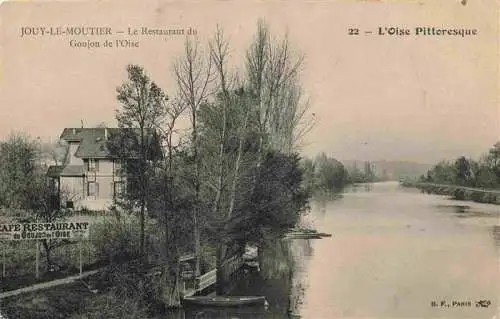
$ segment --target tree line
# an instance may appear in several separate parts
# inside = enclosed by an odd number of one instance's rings
[[[323,152],[312,158],[304,158],[302,162],[304,173],[305,184],[310,191],[314,192],[318,191],[335,192],[341,191],[345,186],[351,182],[349,173],[341,162],[332,157],[328,156]]]
[[[352,167],[346,169],[345,165],[333,157],[327,155],[323,152],[322,152],[313,158],[302,158],[302,167],[304,171],[304,183],[311,192],[340,192],[347,186],[352,184],[377,182],[387,180],[378,176],[377,177],[370,162],[365,162],[364,172],[355,165]]]
[[[192,36],[185,40],[183,52],[170,66],[177,86],[169,90],[159,87],[143,67],[134,64],[127,67],[128,78],[117,90],[117,99],[122,107],[116,111],[116,119],[121,130],[107,145],[112,153],[124,161],[129,181],[127,190],[116,202],[117,207],[135,209],[140,221],[140,259],[156,254],[165,264],[167,294],[173,295],[178,292],[179,257],[186,252],[193,251],[196,258],[194,273],[198,275],[210,269],[203,257],[209,251],[215,254],[215,266],[221,271],[224,260],[243,251],[246,244],[261,245],[266,238],[277,238],[295,226],[308,208],[310,193],[303,185],[303,175],[298,148],[312,124],[307,114],[309,104],[299,80],[304,57],[294,52],[287,36],[280,38],[273,36],[265,23],[260,20],[252,42],[246,50],[244,62],[240,65],[232,64],[230,40],[220,27],[205,45]],[[161,225],[161,237],[147,236],[146,221],[149,217]],[[152,240],[160,244],[157,254],[148,250]],[[181,121],[190,123],[187,129],[182,127]]]
[[[475,160],[464,156],[459,157],[453,161],[442,161],[438,163],[424,175],[420,177],[419,181],[429,183],[454,185],[466,187],[486,189],[500,189],[500,142],[496,142],[486,153],[481,156],[479,160]],[[474,200],[482,202],[495,202],[496,199],[487,194],[471,194]],[[464,199],[465,192],[457,190],[455,196],[460,199]]]
[[[43,158],[48,157],[57,163],[64,160],[68,151],[67,147],[58,143],[54,144],[41,144],[40,140],[23,133],[13,133],[4,141],[0,141],[0,211],[3,215],[16,218],[23,222],[40,222],[49,223],[66,218],[70,215],[70,211],[59,208],[59,199],[47,179],[47,167],[43,162]],[[48,268],[52,266],[51,252],[57,247],[65,244],[66,240],[53,240],[45,239],[40,241],[44,249]]]
[[[147,264],[162,265],[162,278],[159,290],[165,304],[172,305],[178,303],[181,288],[179,256],[192,252],[196,256],[194,275],[199,275],[214,267],[220,268],[227,258],[243,252],[247,244],[262,246],[266,240],[278,238],[297,225],[303,214],[307,212],[312,193],[318,189],[339,190],[349,182],[348,174],[340,162],[323,154],[312,160],[301,158],[298,152],[306,135],[314,123],[308,112],[310,105],[300,80],[304,57],[293,49],[287,35],[280,37],[273,35],[265,22],[259,21],[253,39],[243,55],[245,60],[238,64],[231,60],[233,53],[230,40],[219,26],[205,44],[194,36],[187,36],[182,52],[169,67],[176,86],[171,88],[161,88],[141,65],[126,66],[127,78],[115,91],[120,107],[115,111],[119,129],[110,131],[107,147],[113,157],[122,160],[127,176],[127,190],[116,198],[111,211],[118,221],[126,215],[137,216],[138,222],[137,242],[119,227],[107,228],[100,239],[103,248],[115,263],[138,264],[140,269],[147,269]],[[45,150],[39,142],[25,135],[15,134],[0,144],[0,208],[26,210],[31,218],[51,222],[68,216],[72,212],[60,208],[46,177],[46,167],[41,164],[41,153],[46,153],[58,164],[62,164],[69,153],[65,145],[54,145]],[[140,281],[145,290],[135,300],[144,307],[151,302],[151,287],[157,287],[158,281],[151,283],[133,266],[124,266],[118,271],[107,272],[100,282],[114,285],[112,292],[120,298],[128,299]],[[61,242],[47,240],[44,244],[49,265],[51,247]]]

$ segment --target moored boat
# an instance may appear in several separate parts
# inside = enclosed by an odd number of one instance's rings
[[[327,237],[332,237],[332,234],[325,233],[309,232],[290,232],[283,237],[286,239],[319,239]]]
[[[243,264],[251,268],[259,268],[260,265],[258,261],[247,261]]]
[[[321,233],[314,229],[294,228],[296,229],[292,229],[288,232],[287,232],[283,238],[288,239],[319,239],[327,237],[332,237],[332,234],[325,233]]]
[[[184,297],[182,300],[183,305],[190,306],[201,306],[205,307],[209,306],[216,307],[227,307],[252,306],[265,306],[267,303],[265,296],[216,296],[212,297],[204,296],[193,296],[191,297]]]

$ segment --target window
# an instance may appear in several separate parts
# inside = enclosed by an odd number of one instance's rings
[[[87,196],[99,197],[98,196],[99,190],[98,183],[94,182],[88,182],[87,185]]]
[[[118,196],[123,194],[124,188],[123,182],[114,182],[113,184],[113,188],[114,196]]]
[[[87,171],[98,171],[99,169],[99,161],[96,159],[87,159],[89,160],[85,160],[86,168]]]
[[[115,160],[114,163],[114,174],[117,175],[121,175],[122,171],[121,172],[122,168],[122,164],[121,161]]]

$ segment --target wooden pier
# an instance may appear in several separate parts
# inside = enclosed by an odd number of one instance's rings
[[[188,297],[196,295],[209,288],[216,284],[217,280],[217,269],[213,269],[193,279],[191,284],[190,279],[183,279],[183,296]],[[225,279],[229,278],[237,271],[241,268],[244,262],[242,256],[236,255],[226,260],[225,260],[221,267],[222,267],[222,273]],[[190,258],[186,258],[186,261],[192,260]]]

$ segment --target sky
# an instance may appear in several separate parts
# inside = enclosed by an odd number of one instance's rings
[[[299,1],[293,2],[271,1],[189,1],[145,1],[141,2],[83,1],[50,2],[6,1],[0,7],[0,139],[5,139],[12,131],[22,131],[45,141],[56,140],[65,127],[93,126],[103,123],[111,127],[116,125],[114,113],[120,106],[116,100],[116,87],[126,80],[125,66],[129,63],[142,65],[150,76],[172,97],[177,91],[170,66],[182,52],[183,36],[167,36],[127,35],[128,28],[195,29],[202,44],[212,36],[218,23],[230,38],[232,63],[239,66],[256,29],[257,20],[264,17],[274,34],[281,35],[287,32],[294,50],[305,55],[301,81],[311,103],[310,117],[314,115],[316,123],[300,151],[309,157],[321,152],[339,159],[385,160],[403,160],[430,163],[463,155],[476,158],[500,140],[498,18],[496,0],[471,0],[464,6],[458,0],[424,1]],[[66,35],[54,36],[21,36],[22,28],[46,27],[110,27],[114,35],[87,37]],[[414,36],[414,28],[419,26],[478,29],[478,35],[469,37],[437,36]],[[140,47],[124,48],[103,48],[103,41],[137,40]],[[385,28],[411,29],[411,36],[377,35],[378,27]],[[100,48],[91,49],[70,47],[70,40],[87,41],[100,41]],[[349,35],[348,29],[359,29],[360,35]]]

